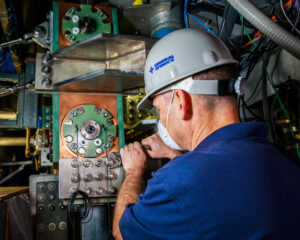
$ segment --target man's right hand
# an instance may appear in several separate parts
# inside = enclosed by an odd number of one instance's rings
[[[152,158],[167,158],[172,159],[177,156],[183,154],[183,152],[176,150],[173,149],[166,145],[162,140],[158,134],[155,134],[142,140],[142,144],[145,145],[149,146],[151,149],[149,150],[145,150],[148,155]]]

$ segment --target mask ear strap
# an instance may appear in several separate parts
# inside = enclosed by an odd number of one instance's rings
[[[167,113],[166,124],[166,130],[168,126],[169,116],[170,108],[174,97],[175,91],[176,90],[172,90],[172,93],[171,98],[169,102]]]

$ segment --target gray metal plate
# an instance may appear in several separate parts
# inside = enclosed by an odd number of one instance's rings
[[[45,65],[42,62],[42,54],[37,54],[36,63],[36,77],[35,86],[36,90],[41,91],[79,92],[108,93],[121,93],[129,89],[137,88],[144,85],[143,74],[146,56],[150,49],[157,40],[138,36],[133,36],[106,34],[99,34],[99,35],[78,43],[59,50],[54,54],[52,62],[47,65],[53,70],[48,76],[43,75],[42,69]],[[50,78],[52,83],[48,86],[44,86],[41,81],[46,78]]]
[[[87,159],[78,158],[79,166],[80,183],[79,190],[87,192],[87,189],[91,189],[93,191],[89,194],[89,197],[106,197],[116,196],[124,178],[124,171],[122,167],[115,166],[109,167],[105,165],[106,159],[104,158],[99,158],[93,159],[91,158]],[[60,199],[65,199],[69,198],[73,191],[78,188],[78,183],[71,180],[73,175],[78,173],[78,168],[72,167],[72,161],[76,161],[76,159],[60,159],[59,164],[59,195]],[[107,176],[111,173],[115,175],[116,179],[111,180],[107,180]],[[96,174],[101,174],[105,177],[100,181],[95,179]],[[102,166],[98,167],[95,164],[98,159],[102,160],[103,162]],[[90,167],[85,167],[83,163],[87,160],[91,161]],[[84,179],[86,175],[91,175],[92,177],[90,181],[86,182]],[[105,192],[101,195],[97,194],[97,191],[100,187]],[[112,194],[108,193],[107,188],[112,188],[116,191]]]

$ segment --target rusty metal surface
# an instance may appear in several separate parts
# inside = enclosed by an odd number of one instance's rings
[[[93,95],[69,94],[60,94],[59,113],[60,137],[60,159],[73,159],[77,157],[70,152],[70,151],[64,144],[62,131],[62,127],[63,121],[65,117],[73,108],[79,105],[90,104],[96,105],[100,107],[108,110],[112,115],[117,124],[117,105],[115,96]],[[114,140],[114,146],[108,152],[119,152],[119,145],[118,136]],[[103,154],[99,156],[105,156]]]

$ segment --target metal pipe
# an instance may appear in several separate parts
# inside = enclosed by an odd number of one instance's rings
[[[229,3],[242,15],[252,24],[273,41],[281,47],[288,51],[290,53],[297,58],[300,59],[300,40],[295,36],[291,33],[273,21],[258,9],[250,1],[246,0],[228,0],[228,4]]]
[[[0,137],[0,146],[26,146],[26,137]]]
[[[15,112],[0,112],[0,120],[16,120],[17,118],[17,113]]]
[[[16,175],[24,169],[25,165],[21,165],[20,167],[8,175],[2,179],[0,181],[0,185],[1,185]]]
[[[31,160],[27,161],[23,161],[7,162],[2,162],[0,163],[0,167],[7,167],[21,165],[32,165],[33,163],[33,161]]]

